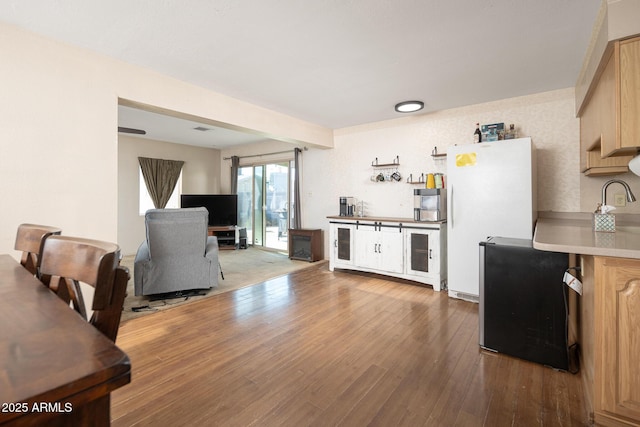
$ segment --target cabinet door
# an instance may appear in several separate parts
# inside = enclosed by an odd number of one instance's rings
[[[595,317],[594,321],[595,335],[594,409],[604,415],[611,414],[640,421],[640,364],[637,359],[640,354],[640,278],[640,260],[595,257]]]
[[[378,255],[379,257],[379,269],[385,271],[396,273],[403,273],[404,270],[403,265],[404,256],[403,255],[403,235],[400,228],[383,227],[378,231],[379,237]]]
[[[352,265],[354,261],[353,257],[354,235],[354,227],[350,224],[338,224],[330,223],[331,244],[330,265],[330,269],[333,269],[334,265]]]
[[[401,231],[398,227],[386,227],[383,225],[364,225],[360,224],[357,229],[355,243],[356,247],[355,254],[355,263],[360,267],[377,270],[381,272],[403,273],[403,239]]]
[[[426,277],[437,276],[440,272],[440,253],[439,230],[419,230],[405,229],[405,243],[407,264],[406,265],[406,273],[408,274]]]
[[[360,224],[355,231],[357,237],[355,240],[355,264],[360,267],[377,269],[379,266],[379,253],[378,249],[379,245],[379,238],[377,228],[377,226]]]
[[[616,88],[617,84],[618,67],[618,60],[619,50],[616,44],[614,52],[610,57],[600,77],[596,87],[594,97],[598,118],[599,131],[597,136],[601,138],[601,157],[604,158],[613,154],[620,148],[618,143],[616,134],[617,124],[617,117],[619,110],[616,105],[618,96]]]
[[[639,41],[616,42],[610,54],[603,58],[603,69],[594,84],[593,93],[586,102],[580,117],[581,161],[581,171],[590,176],[621,174],[628,171],[628,164],[635,154],[638,144],[637,137],[632,142],[633,134],[638,135],[639,121],[635,119],[639,110],[640,99],[637,95],[640,83],[638,75],[640,56],[638,49]]]
[[[620,145],[622,148],[629,147],[635,148],[640,146],[640,116],[640,37],[620,42]]]

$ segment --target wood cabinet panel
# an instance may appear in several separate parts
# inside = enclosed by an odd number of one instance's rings
[[[586,165],[582,170],[587,176],[591,176],[614,175],[628,172],[628,163],[634,156],[619,156],[603,158],[601,156],[600,146],[598,145],[593,149],[585,152],[586,160]]]
[[[621,125],[620,132],[620,143],[621,147],[636,147],[640,145],[640,100],[640,37],[620,42],[620,121]]]
[[[640,143],[638,138],[640,125],[637,119],[640,108],[640,94],[638,90],[640,86],[640,38],[615,42],[612,53],[598,83],[596,90],[599,94],[602,134],[601,157],[623,155],[635,155]]]
[[[640,353],[640,271],[640,260],[602,257],[595,257],[594,332],[594,406],[596,422],[607,425],[619,422],[640,423],[640,365],[637,360]]]
[[[580,120],[581,171],[585,172],[591,169],[601,166],[601,155],[600,144],[601,134],[600,115],[598,97],[598,91],[595,90],[586,104],[583,108]],[[615,164],[608,166],[618,166]]]
[[[601,147],[601,157],[605,158],[615,153],[617,149],[617,119],[619,116],[619,109],[617,83],[618,70],[619,50],[616,45],[613,52],[608,59],[606,67],[601,75],[595,92],[597,109],[599,118],[598,122]]]
[[[581,349],[580,361],[585,399],[585,405],[593,417],[594,399],[593,392],[594,378],[595,352],[594,333],[594,304],[595,276],[594,256],[580,256],[581,278],[583,286],[583,292],[580,298],[580,324],[578,341]]]

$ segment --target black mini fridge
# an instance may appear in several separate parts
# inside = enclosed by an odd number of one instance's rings
[[[480,243],[480,280],[479,313],[480,327],[479,336],[480,346],[485,349],[502,353],[545,365],[564,371],[569,370],[568,341],[568,304],[566,287],[563,282],[564,273],[569,266],[569,255],[564,253],[547,252],[534,249],[531,240],[496,237],[491,237]]]

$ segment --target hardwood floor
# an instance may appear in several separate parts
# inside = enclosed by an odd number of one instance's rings
[[[453,299],[432,289],[374,275],[329,271],[326,262],[319,265],[253,286],[128,321],[121,326],[117,343],[132,360],[132,383],[112,393],[112,425],[117,426],[148,425],[187,426],[204,425],[213,426],[397,426],[588,426],[579,377],[507,356],[480,351],[478,344],[478,304]]]

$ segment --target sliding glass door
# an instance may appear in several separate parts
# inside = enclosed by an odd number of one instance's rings
[[[238,173],[238,186],[239,226],[247,229],[247,240],[257,246],[286,251],[288,247],[288,233],[291,201],[291,172],[292,162],[286,161],[285,162],[271,163],[240,167]]]

